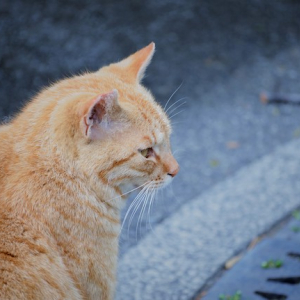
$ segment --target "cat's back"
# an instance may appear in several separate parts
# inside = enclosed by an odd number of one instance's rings
[[[38,220],[32,216],[21,213],[22,209],[19,204],[17,208],[10,199],[4,196],[2,192],[7,184],[11,179],[11,166],[13,166],[16,155],[14,150],[16,137],[14,133],[14,127],[10,124],[0,125],[0,191],[0,232],[0,300],[18,299],[82,299],[71,278],[66,269],[62,259],[57,250],[55,243],[51,241],[51,237],[45,233],[43,224],[38,225]]]
[[[16,216],[2,207],[0,210],[0,300],[17,299],[82,299],[74,283],[65,268],[62,260],[55,248],[42,232],[33,227],[29,222]]]

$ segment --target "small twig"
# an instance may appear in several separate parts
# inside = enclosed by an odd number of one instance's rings
[[[282,104],[287,104],[300,105],[300,94],[278,94],[276,93],[272,94],[264,92],[263,91],[260,95],[260,99],[263,104],[273,103]]]

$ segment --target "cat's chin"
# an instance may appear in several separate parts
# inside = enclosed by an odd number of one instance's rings
[[[163,187],[162,185],[163,188],[167,186],[173,181],[173,177],[169,175],[167,175],[163,183]]]

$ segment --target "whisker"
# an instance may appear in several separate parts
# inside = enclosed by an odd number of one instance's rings
[[[143,202],[143,201],[145,197],[145,195],[143,195],[143,197],[139,199],[139,200],[131,215],[127,228],[127,231],[129,235],[129,230],[134,217],[139,208]],[[136,236],[136,242],[137,240],[137,234]]]
[[[138,209],[143,201],[143,199],[145,195],[143,194],[141,198],[140,197],[136,203],[136,205],[131,213],[131,214],[127,227],[127,237],[129,237],[130,226],[134,216],[136,213]]]
[[[152,181],[149,181],[131,190],[120,195],[110,199],[108,201],[114,200],[118,198],[128,194],[142,187],[151,182]]]
[[[183,83],[182,81],[181,84],[179,86],[172,94],[169,98],[167,102],[164,107],[164,111],[166,109],[169,102],[176,93],[181,87]]]
[[[185,109],[181,110],[178,112],[169,117],[169,119],[171,119],[175,116],[184,111],[184,110]]]
[[[153,231],[151,224],[150,216],[151,210],[151,205],[152,201],[156,194],[157,190],[158,189],[153,188],[151,192],[150,199],[149,197],[149,202],[147,214],[148,214],[148,218],[146,218],[146,225],[147,229],[151,229]],[[148,220],[148,224],[147,222]]]
[[[180,154],[185,152],[188,150],[183,148],[179,148],[173,151],[173,156],[175,156],[178,152]]]
[[[153,196],[153,192],[151,196],[149,199],[149,203],[147,212],[148,218],[146,218],[146,229],[149,229],[151,227],[150,220],[149,222],[150,218],[150,208],[151,200]],[[150,227],[148,227],[148,224],[149,224]],[[148,223],[147,222],[148,219]]]
[[[166,113],[175,105],[179,102],[183,100],[187,99],[187,97],[184,97],[179,99],[169,106],[169,108],[164,112]]]
[[[138,210],[142,203],[143,203],[142,208],[145,203],[145,199],[147,196],[147,194],[145,194],[143,198],[140,199],[139,203],[136,208],[132,215],[132,219],[130,220],[128,229],[128,231],[134,216]],[[140,220],[142,210],[141,209],[139,215],[138,220],[136,226],[136,241],[138,240],[138,236],[137,231],[138,233],[138,228]]]
[[[157,191],[158,190],[154,190],[154,191],[151,198],[150,197],[150,201],[148,209],[148,223],[151,231],[154,232],[154,231],[151,224],[151,207],[156,195]]]
[[[170,111],[169,113],[170,115],[180,107],[188,102],[185,101],[181,103]]]
[[[177,122],[171,122],[172,127],[173,126],[178,124],[185,123],[186,125],[187,121],[179,121]]]
[[[143,199],[146,197],[149,187],[148,185],[146,190],[141,197],[140,197],[138,202],[132,213],[130,217],[129,222],[127,228],[129,233],[129,228],[132,222],[133,218],[140,206],[143,201]]]
[[[123,228],[126,220],[129,214],[133,207],[140,198],[144,193],[145,191],[148,187],[149,186],[144,186],[144,187],[138,194],[130,205],[126,213],[122,223],[121,230],[121,232]]]
[[[142,222],[141,224],[141,222],[143,218],[144,212],[149,196],[150,194],[148,189],[147,192],[145,199],[142,201],[144,202],[142,206],[142,208],[140,212],[136,228],[136,241],[138,237],[138,232],[139,226],[140,224],[140,229],[139,233],[141,237]]]

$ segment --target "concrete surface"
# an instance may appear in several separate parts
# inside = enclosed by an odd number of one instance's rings
[[[215,186],[236,177],[236,173],[253,165],[259,166],[259,161],[279,147],[296,143],[300,135],[300,106],[264,106],[259,102],[258,95],[262,90],[300,93],[300,2],[296,0],[250,0],[246,2],[235,0],[192,1],[174,0],[150,1],[95,1],[85,1],[1,0],[0,8],[0,119],[15,113],[42,87],[61,78],[87,70],[95,70],[105,64],[119,60],[152,41],[156,42],[157,50],[144,82],[153,92],[159,102],[163,105],[182,82],[181,87],[169,103],[168,107],[183,97],[173,108],[185,101],[184,105],[170,114],[184,110],[172,118],[174,129],[172,140],[174,152],[180,163],[181,169],[172,186],[159,194],[152,208],[151,223],[152,229],[161,228],[197,198],[204,217],[207,216],[204,195],[215,190]],[[137,210],[130,227],[122,232],[120,243],[121,262],[120,275],[120,289],[128,283],[122,266],[134,252],[152,235],[147,213],[138,225],[140,210]],[[188,269],[176,271],[185,281],[197,283],[200,288],[209,272],[213,273],[222,260],[246,242],[246,236],[244,241],[238,242],[218,258],[209,257],[208,263],[214,262],[209,268],[206,264],[201,275],[190,273],[198,279],[191,280]],[[277,200],[276,205],[284,208],[278,210],[276,215],[266,213],[270,224],[281,218],[290,207],[285,203],[300,202],[299,198],[287,200],[283,197]],[[250,211],[255,221],[256,204],[260,207],[258,198],[245,203],[243,210],[238,209],[241,220]],[[203,251],[205,240],[199,240],[197,251],[185,254],[191,262],[196,261]],[[226,236],[209,230],[214,225],[207,223],[203,230],[221,243],[226,243]],[[229,223],[224,223],[224,232],[230,232],[230,228],[239,228],[240,218],[232,218]],[[137,256],[131,263],[131,268],[137,268],[146,263],[143,256]],[[290,179],[289,188],[296,187],[300,179],[297,172]],[[186,292],[188,285],[183,285],[179,295],[191,295],[196,289]],[[155,243],[144,250],[146,257],[155,251]],[[260,185],[256,193],[264,195],[264,186]],[[175,281],[169,285],[179,289],[181,282]],[[182,242],[181,252],[190,247]],[[232,183],[233,194],[240,188]],[[271,181],[276,179],[276,174],[269,174]],[[149,272],[157,275],[157,270],[151,268]],[[225,202],[231,205],[232,198],[227,198]],[[257,234],[253,229],[248,237]],[[161,242],[162,252],[166,245]],[[284,190],[283,196],[290,191]],[[165,268],[172,270],[172,265]]]
[[[281,294],[283,300],[299,300],[300,296],[300,255],[299,251],[300,247],[300,233],[293,231],[293,228],[299,228],[300,220],[292,219],[282,228],[275,234],[268,237],[261,242],[252,250],[245,254],[245,256],[212,287],[202,300],[207,300],[218,299],[220,295],[233,295],[239,290],[242,295],[241,300],[264,300],[260,293],[277,294],[277,300]],[[283,265],[279,268],[273,268],[265,269],[261,267],[261,264],[270,260],[280,260]],[[289,254],[298,254],[298,257],[292,256]],[[281,280],[283,281],[274,281],[274,279]]]
[[[299,153],[300,139],[284,145],[272,153],[243,168],[233,176],[216,185],[207,192],[182,206],[177,212],[160,224],[136,246],[130,249],[122,256],[119,266],[119,285],[116,299],[128,300],[169,299],[167,300],[190,299],[196,295],[200,287],[231,257],[239,250],[243,249],[253,238],[264,232],[299,205],[300,183],[299,179],[300,157]],[[216,298],[206,298],[212,300]]]

